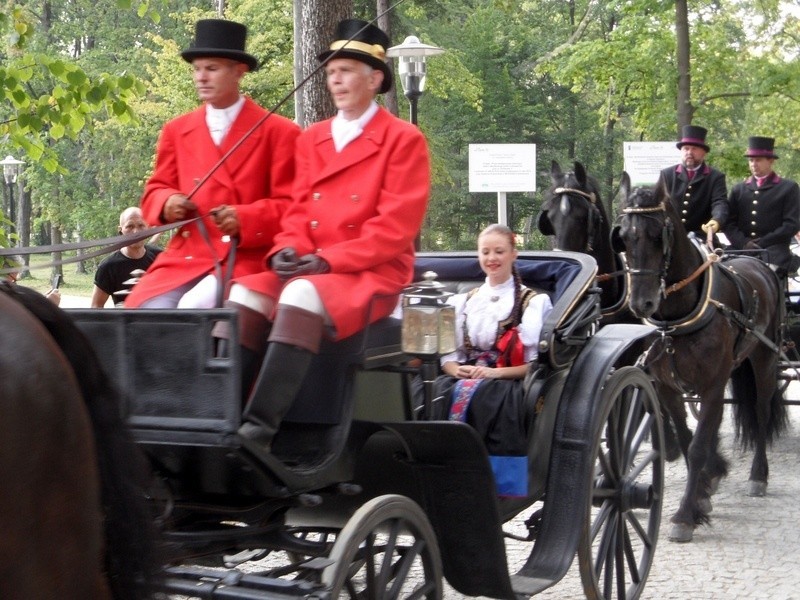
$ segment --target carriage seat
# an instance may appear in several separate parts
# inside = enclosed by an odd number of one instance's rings
[[[482,284],[486,277],[475,254],[457,256],[442,253],[429,253],[418,256],[415,263],[414,280],[421,281],[426,270],[437,273],[437,280],[444,285],[447,291],[458,294],[466,292]],[[541,256],[535,257],[521,252],[516,263],[523,284],[538,292],[545,292],[550,296],[554,305],[572,281],[579,268],[573,263],[552,259],[542,260]]]

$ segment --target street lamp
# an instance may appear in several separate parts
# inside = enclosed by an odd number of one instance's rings
[[[399,75],[403,90],[410,103],[410,122],[417,125],[417,102],[425,90],[426,76],[426,60],[428,56],[434,56],[444,53],[444,49],[435,46],[424,44],[415,36],[407,36],[401,45],[394,46],[388,49],[386,53],[387,57],[399,57]]]
[[[13,190],[24,162],[16,159],[12,155],[7,155],[0,163],[3,169],[3,174],[5,182],[8,188],[9,198],[9,218],[13,226],[16,222],[16,214]]]

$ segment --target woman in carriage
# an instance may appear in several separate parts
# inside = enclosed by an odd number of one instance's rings
[[[447,409],[446,418],[468,423],[478,431],[487,446],[500,495],[525,495],[527,466],[527,425],[525,418],[523,380],[528,372],[535,370],[542,324],[552,308],[550,297],[523,286],[515,265],[517,254],[512,230],[501,224],[492,224],[482,231],[478,238],[478,259],[487,280],[479,287],[449,299],[456,309],[457,350],[441,358],[442,375],[436,382],[436,393]]]

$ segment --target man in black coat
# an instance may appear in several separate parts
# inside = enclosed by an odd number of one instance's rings
[[[734,186],[729,197],[730,216],[724,231],[734,249],[765,250],[765,259],[782,278],[789,272],[792,261],[790,246],[793,237],[800,229],[800,188],[796,182],[782,178],[773,171],[773,163],[778,157],[774,152],[774,138],[754,136],[749,138],[747,156],[751,175],[745,181]]]
[[[682,128],[682,139],[676,144],[682,154],[682,162],[662,170],[660,176],[665,184],[674,207],[680,216],[687,232],[694,232],[704,240],[709,232],[715,234],[724,226],[728,216],[726,176],[720,171],[709,166],[704,160],[710,148],[706,143],[707,130],[703,127],[688,125]]]

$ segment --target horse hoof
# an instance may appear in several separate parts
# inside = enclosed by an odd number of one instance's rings
[[[716,494],[719,488],[721,482],[722,476],[717,476],[709,479],[709,493],[712,495]]]
[[[747,495],[753,497],[762,497],[766,495],[767,483],[762,481],[750,481]]]
[[[713,508],[710,498],[705,497],[697,499],[697,506],[704,514],[708,514],[712,512]]]
[[[687,524],[681,523],[674,523],[671,528],[668,535],[669,540],[674,542],[683,543],[692,541],[693,537],[693,527]]]
[[[665,460],[668,462],[673,462],[680,458],[682,454],[680,447],[676,444],[665,444]]]

